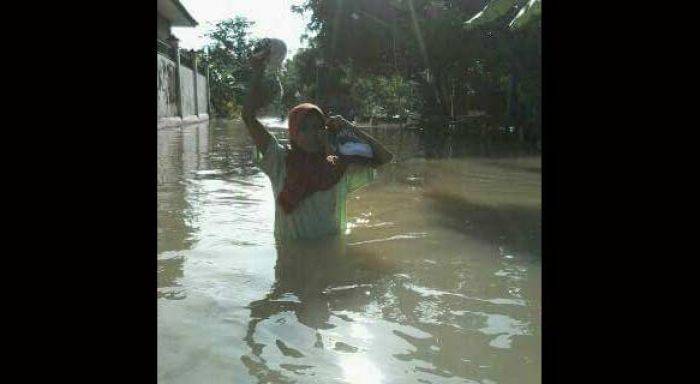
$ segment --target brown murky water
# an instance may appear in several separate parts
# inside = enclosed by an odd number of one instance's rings
[[[415,134],[391,129],[374,133],[397,154],[399,162],[382,168],[374,182],[348,199],[349,233],[333,242],[276,245],[273,235],[274,203],[269,180],[253,163],[254,147],[240,121],[213,121],[209,124],[158,131],[158,382],[167,383],[538,383],[541,377],[540,158],[474,158],[426,160]]]

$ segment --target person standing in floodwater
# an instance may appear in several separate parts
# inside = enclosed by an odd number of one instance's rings
[[[267,103],[261,84],[266,56],[270,53],[263,51],[252,57],[253,76],[242,114],[243,120],[262,157],[260,167],[270,178],[276,202],[275,225],[274,234],[277,239],[313,238],[344,233],[346,227],[345,206],[347,194],[366,184],[371,180],[374,168],[389,162],[394,157],[384,146],[340,116],[326,117],[319,107],[310,103],[303,103],[291,109],[288,116],[290,147],[282,146],[271,133],[267,131],[256,117],[257,111]],[[325,153],[326,126],[335,128],[342,127],[350,129],[372,147],[374,157],[368,165],[349,164],[343,158]]]
[[[319,107],[310,103],[303,103],[291,109],[288,114],[290,147],[282,146],[271,133],[267,131],[256,117],[256,112],[267,103],[261,81],[267,52],[263,52],[252,57],[253,76],[242,114],[243,120],[262,157],[260,166],[270,179],[275,197],[275,238],[287,239],[313,238],[344,233],[346,227],[345,202],[347,195],[370,181],[373,174],[373,169],[389,162],[394,157],[382,144],[340,116],[326,117]],[[343,158],[326,153],[326,127],[350,129],[372,147],[374,158],[365,165],[348,163]]]

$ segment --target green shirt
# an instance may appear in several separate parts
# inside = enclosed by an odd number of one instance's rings
[[[287,214],[276,204],[274,233],[276,238],[312,238],[343,233],[347,230],[346,211],[346,199],[348,194],[368,184],[375,176],[373,168],[364,166],[350,165],[340,181],[330,189],[316,192],[302,200],[299,204],[291,213]],[[273,136],[263,154],[262,158],[258,157],[258,163],[263,171],[270,179],[275,200],[284,185],[286,174],[286,157],[289,150],[278,142]]]

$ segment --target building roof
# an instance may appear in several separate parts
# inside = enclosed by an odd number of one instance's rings
[[[189,13],[183,5],[177,0],[157,0],[157,11],[159,14],[170,22],[171,26],[175,26],[194,27],[198,25],[196,21]]]

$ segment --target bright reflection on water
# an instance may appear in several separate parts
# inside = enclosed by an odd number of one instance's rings
[[[253,164],[254,147],[241,123],[214,121],[210,124],[158,131],[158,376],[161,383],[533,383],[540,381],[540,171],[539,158],[475,158],[426,160],[417,138],[409,132],[380,130],[374,134],[398,154],[399,162],[381,169],[376,181],[348,199],[349,234],[340,239],[276,244],[273,234],[274,202],[268,178]]]

